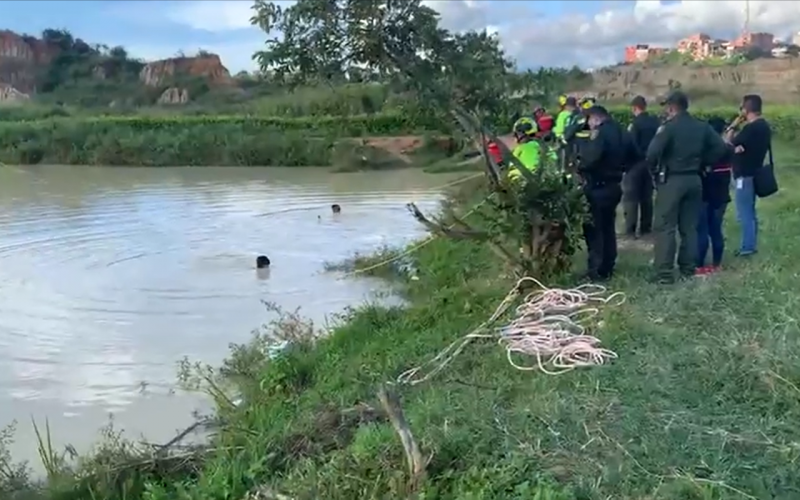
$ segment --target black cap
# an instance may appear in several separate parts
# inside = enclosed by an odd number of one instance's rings
[[[645,109],[647,105],[646,99],[642,96],[640,95],[636,95],[631,102],[631,106],[641,108],[641,109]]]
[[[575,97],[571,96],[568,96],[565,102],[565,106],[572,106],[577,107],[577,101]]]
[[[609,115],[608,110],[604,107],[600,105],[595,105],[587,109],[586,114],[589,116],[594,116],[605,117]]]
[[[671,92],[665,97],[661,100],[660,105],[676,105],[683,109],[687,109],[689,105],[689,101],[686,94],[678,90]]]

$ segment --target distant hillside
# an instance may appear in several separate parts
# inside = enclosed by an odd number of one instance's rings
[[[55,103],[63,102],[80,106],[99,106],[148,105],[156,103],[182,103],[195,99],[212,90],[224,89],[234,91],[234,80],[217,55],[202,52],[192,57],[182,56],[158,61],[146,62],[129,57],[124,48],[93,45],[72,36],[68,31],[47,29],[38,37],[18,34],[8,30],[0,31],[0,101],[23,101],[31,98]]]
[[[626,100],[637,94],[653,97],[664,94],[672,88],[679,87],[695,97],[715,96],[729,100],[739,98],[744,94],[752,92],[759,93],[770,103],[800,103],[800,60],[796,58],[785,59],[759,59],[735,65],[700,66],[694,65],[640,65],[620,66],[599,70],[593,73],[593,84],[588,91],[595,92],[600,98],[611,100]]]

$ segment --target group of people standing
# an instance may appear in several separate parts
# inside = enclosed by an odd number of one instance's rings
[[[756,213],[756,195],[765,196],[777,190],[777,185],[759,190],[765,158],[769,155],[771,164],[771,128],[762,116],[762,100],[757,94],[743,97],[739,116],[730,123],[717,116],[703,122],[689,114],[689,100],[683,92],[675,91],[661,101],[663,116],[657,117],[648,113],[646,100],[638,95],[631,103],[634,119],[625,131],[605,109],[590,98],[580,100],[562,95],[559,102],[561,109],[554,121],[539,107],[532,116],[518,119],[513,128],[518,145],[513,153],[528,170],[539,168],[543,143],[554,144],[560,161],[565,174],[576,174],[580,179],[590,209],[590,221],[583,227],[588,253],[587,280],[596,281],[607,280],[613,275],[617,257],[616,214],[619,204],[623,204],[626,236],[631,238],[654,237],[653,280],[662,284],[672,283],[678,278],[709,274],[720,269],[724,252],[723,220],[729,203],[733,200],[741,230],[741,240],[736,255],[744,257],[757,253],[758,220]]]

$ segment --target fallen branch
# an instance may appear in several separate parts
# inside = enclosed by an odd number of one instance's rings
[[[162,445],[151,445],[157,449],[156,456],[163,456],[169,452],[173,447],[182,441],[187,436],[202,427],[207,428],[219,424],[217,419],[208,417],[199,420],[185,429],[168,442]]]
[[[409,203],[407,206],[412,215],[430,231],[436,234],[456,239],[471,239],[485,242],[493,252],[506,262],[507,265],[516,270],[519,268],[519,261],[509,252],[499,244],[492,240],[490,235],[486,232],[475,230],[465,222],[453,214],[450,214],[454,221],[449,227],[440,222],[435,222],[428,219],[418,208],[414,203]],[[457,231],[455,227],[461,227]]]
[[[409,484],[412,491],[417,487],[424,478],[426,474],[426,468],[432,458],[432,455],[425,461],[406,421],[398,396],[386,386],[382,385],[378,392],[378,397],[383,408],[390,420],[402,443],[405,453],[410,476]]]
[[[424,225],[428,230],[436,234],[456,239],[469,239],[484,240],[490,237],[488,233],[481,231],[477,231],[472,229],[454,230],[452,226],[446,226],[441,223],[432,221],[425,216],[414,203],[408,203],[407,207],[417,221]]]

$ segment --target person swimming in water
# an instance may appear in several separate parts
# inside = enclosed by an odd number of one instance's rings
[[[256,259],[256,268],[259,269],[264,269],[269,267],[271,263],[269,258],[267,256],[263,255],[259,255]]]
[[[338,214],[341,212],[341,208],[339,204],[332,204],[331,207],[332,211],[334,214]]]

